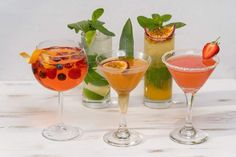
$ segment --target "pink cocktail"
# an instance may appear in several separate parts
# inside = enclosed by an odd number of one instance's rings
[[[195,128],[192,123],[192,114],[191,116],[192,108],[192,104],[194,96],[198,90],[202,87],[209,77],[219,62],[218,57],[214,57],[206,60],[202,58],[201,54],[201,50],[173,50],[175,51],[168,52],[162,56],[162,61],[166,64],[168,69],[176,82],[181,89],[182,89],[185,94],[187,105],[187,114],[185,123],[183,127],[176,129],[170,133],[170,138],[176,142],[184,144],[198,144],[206,141],[208,137],[207,133]]]

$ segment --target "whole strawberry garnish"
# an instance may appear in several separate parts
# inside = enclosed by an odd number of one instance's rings
[[[203,59],[209,59],[216,55],[216,53],[217,55],[220,49],[219,47],[219,43],[218,41],[220,37],[219,36],[216,40],[206,44],[205,45],[202,51],[202,55]]]

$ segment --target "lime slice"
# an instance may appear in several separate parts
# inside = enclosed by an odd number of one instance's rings
[[[85,33],[85,35],[86,41],[89,47],[90,47],[94,40],[96,36],[96,31],[89,31]]]
[[[83,91],[84,97],[85,95],[88,99],[95,100],[100,100],[104,99],[104,97],[95,93],[88,89],[84,88]]]
[[[110,91],[110,90],[109,86],[94,86],[93,84],[89,83],[87,85],[86,83],[86,88],[95,93],[104,97],[107,96]]]

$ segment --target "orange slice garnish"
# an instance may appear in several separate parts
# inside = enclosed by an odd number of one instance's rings
[[[108,61],[102,64],[102,66],[107,68],[111,68],[115,70],[117,70],[121,72],[126,71],[124,70],[128,69],[129,65],[128,62],[120,60],[110,60],[112,61]]]
[[[46,51],[44,50],[37,49],[34,51],[33,52],[31,56],[27,53],[25,52],[21,52],[20,55],[21,56],[25,59],[27,63],[31,64],[35,63],[38,59],[38,57],[39,57],[41,53],[46,53]]]
[[[158,29],[151,30],[145,29],[145,32],[147,36],[154,40],[161,41],[167,40],[167,39],[171,38],[174,33],[175,29],[175,26],[173,25],[171,26],[166,26],[162,28]]]

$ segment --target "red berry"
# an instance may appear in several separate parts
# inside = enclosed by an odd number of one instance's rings
[[[82,59],[76,62],[76,66],[79,67],[83,67],[87,66],[87,60],[86,62],[85,58]]]
[[[202,51],[202,55],[203,59],[209,59],[218,54],[218,53],[220,49],[218,43],[219,45],[218,40],[220,38],[216,38],[218,39],[214,41],[206,44],[205,45]]]
[[[48,78],[52,79],[56,79],[55,78],[57,74],[57,70],[55,69],[47,69],[46,73],[48,77]]]
[[[73,67],[73,64],[71,63],[66,63],[64,66],[64,67],[69,69]]]
[[[74,68],[70,70],[68,74],[68,76],[72,79],[78,79],[81,75],[81,70],[77,68]]]

